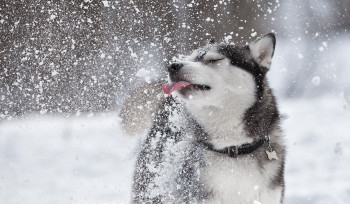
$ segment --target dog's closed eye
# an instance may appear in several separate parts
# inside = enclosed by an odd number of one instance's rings
[[[222,60],[226,58],[220,58],[218,59],[209,59],[205,61],[205,64],[212,64]]]

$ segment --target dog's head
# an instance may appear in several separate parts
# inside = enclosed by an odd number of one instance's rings
[[[190,56],[183,57],[172,64],[168,67],[169,75],[169,84],[163,86],[163,91],[168,94],[173,91],[188,104],[194,104],[197,106],[223,106],[223,103],[232,102],[239,105],[249,106],[262,96],[263,80],[270,67],[272,57],[274,53],[275,43],[275,38],[274,34],[270,33],[245,46],[238,46],[227,44],[219,44],[211,43],[204,47],[194,51]]]

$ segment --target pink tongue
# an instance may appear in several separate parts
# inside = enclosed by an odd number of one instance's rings
[[[189,85],[190,85],[190,83],[183,81],[179,81],[181,82],[174,82],[170,84],[162,84],[162,89],[165,94],[170,94],[174,91],[176,90],[180,90],[185,87]]]

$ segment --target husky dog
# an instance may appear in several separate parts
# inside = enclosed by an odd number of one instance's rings
[[[275,47],[275,35],[270,33],[245,46],[240,46],[224,43],[219,44],[212,42],[189,55],[178,60],[169,66],[169,83],[163,85],[162,89],[168,96],[153,99],[161,105],[155,105],[153,124],[141,147],[135,168],[133,188],[133,203],[235,203],[252,204],[256,203],[271,204],[283,202],[284,188],[284,171],[285,149],[280,126],[280,118],[275,99],[265,77],[270,67]]]

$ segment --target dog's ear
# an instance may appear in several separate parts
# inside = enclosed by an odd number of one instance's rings
[[[255,61],[261,66],[265,67],[265,68],[269,69],[271,65],[271,61],[274,53],[276,40],[275,36],[273,33],[269,33],[253,42],[249,44],[250,52]]]

